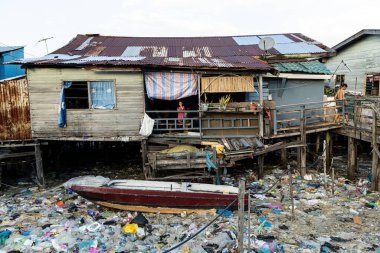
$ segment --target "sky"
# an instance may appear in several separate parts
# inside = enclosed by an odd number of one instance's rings
[[[78,34],[84,34],[95,33],[103,35],[132,36],[207,36],[230,35],[249,35],[279,33],[302,33],[331,47],[359,31],[363,29],[380,29],[380,18],[372,10],[380,10],[380,1],[373,0],[223,0],[82,0],[0,0],[0,9],[2,22],[0,36],[0,46],[25,46],[25,57],[28,58],[45,55],[47,51],[43,42],[38,43],[39,39],[54,37],[47,41],[49,53],[65,45]]]

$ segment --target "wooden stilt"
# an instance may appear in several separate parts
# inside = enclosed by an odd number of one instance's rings
[[[259,157],[258,155],[258,166],[259,168],[258,173],[258,177],[259,179],[263,178],[264,170],[264,155],[260,155]]]
[[[293,186],[292,181],[293,181],[291,168],[290,165],[287,166],[289,178],[289,188],[291,201],[292,211],[292,220],[295,220],[294,203],[293,190]]]
[[[372,154],[372,180],[371,189],[372,191],[376,191],[379,190],[379,177],[378,173],[379,167],[379,157],[376,151],[377,149],[378,151],[378,145],[376,139],[377,139],[376,123],[376,114],[375,110],[373,110],[372,117],[372,149],[373,147]]]
[[[0,163],[0,190],[2,187],[2,175],[3,167],[3,163]]]
[[[35,151],[36,169],[37,179],[38,183],[40,186],[44,186],[45,184],[44,177],[43,166],[41,150],[40,145],[39,143],[36,143],[35,147]]]
[[[301,151],[300,147],[298,147],[296,148],[297,152],[297,164],[299,172],[300,172],[301,166]],[[301,138],[299,137],[297,137],[297,142],[299,143],[301,142]]]
[[[287,150],[288,149],[285,148],[281,149],[281,163],[284,168],[286,167],[287,163]]]
[[[300,131],[301,137],[301,144],[303,144],[304,145],[300,148],[301,170],[301,176],[304,177],[306,173],[306,169],[307,153],[306,131],[306,124],[304,112],[305,108],[305,106],[302,106],[301,109]]]
[[[54,148],[54,154],[55,158],[53,159],[55,159],[54,163],[55,167],[55,173],[56,171],[55,176],[57,178],[59,178],[59,176],[61,169],[61,148],[59,144],[56,144]]]
[[[239,182],[239,193],[238,212],[238,252],[240,253],[244,253],[243,241],[244,239],[244,215],[245,195],[245,179],[243,178],[241,178]]]
[[[321,134],[319,133],[316,134],[315,147],[315,151],[314,160],[318,159],[319,153],[320,153],[321,139]]]
[[[326,133],[326,165],[326,170],[329,171],[331,167],[332,155],[332,141],[331,134],[328,130]]]
[[[357,165],[357,142],[354,138],[350,137],[348,137],[348,161],[347,172],[347,176],[349,180],[354,180],[355,178],[355,173]]]
[[[141,147],[142,163],[142,167],[144,172],[145,178],[146,179],[148,179],[150,176],[149,169],[149,165],[147,165],[148,161],[147,156],[147,140],[145,139],[144,138],[141,142]]]

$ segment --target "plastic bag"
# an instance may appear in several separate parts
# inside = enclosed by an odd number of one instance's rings
[[[141,135],[145,137],[147,137],[151,135],[153,130],[155,120],[151,119],[145,112],[141,127],[139,133]]]
[[[122,232],[125,234],[136,234],[138,229],[138,225],[136,224],[126,224],[126,225],[122,227]]]
[[[74,185],[85,186],[99,187],[100,186],[106,185],[110,180],[111,179],[100,176],[79,176],[81,177],[76,177],[69,180],[62,185],[67,189],[70,188]]]

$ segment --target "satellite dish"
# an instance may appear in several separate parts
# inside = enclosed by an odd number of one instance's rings
[[[259,40],[259,45],[258,45],[261,50],[266,51],[272,48],[275,44],[275,42],[273,38],[269,37],[263,37],[265,38],[261,38],[260,42]]]

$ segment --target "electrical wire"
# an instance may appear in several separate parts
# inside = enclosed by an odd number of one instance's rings
[[[193,235],[177,244],[167,250],[164,250],[163,253],[167,253],[172,251],[183,245],[189,241],[191,240],[202,232],[212,224],[220,217],[224,214],[224,212],[230,208],[238,199],[239,198],[236,198],[219,213],[216,217],[203,227],[199,230]]]

